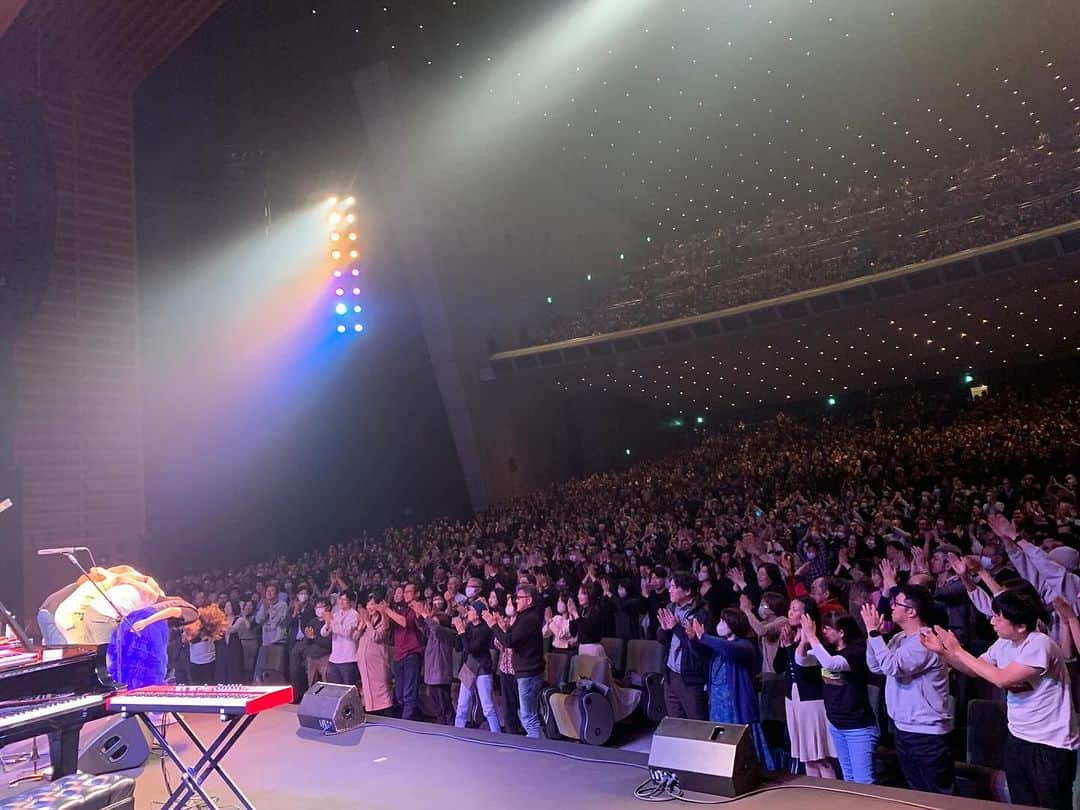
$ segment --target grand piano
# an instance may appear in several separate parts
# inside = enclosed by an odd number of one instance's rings
[[[105,650],[107,646],[74,645],[28,649],[15,638],[0,638],[0,747],[46,733],[48,737],[53,779],[76,772],[79,751],[79,735],[83,724],[106,715],[105,700],[116,690],[108,673]]]

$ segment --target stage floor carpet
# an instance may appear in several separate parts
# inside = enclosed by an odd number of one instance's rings
[[[512,807],[516,810],[563,810],[567,808],[611,810],[644,806],[632,793],[647,776],[647,750],[597,748],[567,742],[533,741],[520,737],[379,718],[361,728],[330,737],[299,728],[294,705],[262,713],[223,761],[223,766],[259,810],[324,810],[329,807],[362,808],[366,810],[401,810],[404,802],[413,807]],[[849,786],[877,799],[835,791],[849,787],[841,782],[801,778],[785,782],[789,789],[759,794],[738,800],[740,810],[759,810],[796,806],[803,810],[880,810],[886,807],[921,807],[933,810],[988,810],[1002,805],[871,786]],[[137,780],[137,809],[153,810],[167,797],[159,756],[155,753],[144,767],[130,772]],[[215,736],[220,722],[213,716],[188,714],[186,718],[205,743]],[[237,806],[216,774],[208,780],[209,793],[225,808]],[[185,760],[193,759],[194,745],[177,746]],[[170,783],[177,784],[178,772],[170,762],[166,767]],[[4,774],[8,781],[28,768],[22,764]],[[174,744],[183,734],[171,725],[167,738]],[[106,721],[99,721],[84,728],[84,740]],[[7,756],[24,746],[20,744],[3,750]],[[717,801],[715,797],[691,793],[694,798]],[[0,807],[12,790],[0,791]]]

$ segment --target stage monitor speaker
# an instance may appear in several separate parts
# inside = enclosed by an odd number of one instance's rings
[[[669,717],[665,717],[659,724],[653,736],[648,764],[652,773],[674,774],[683,789],[734,798],[751,790],[760,782],[760,769],[750,728],[746,725],[717,723]]]
[[[78,769],[88,774],[99,775],[122,771],[141,766],[149,759],[150,749],[147,734],[136,717],[129,717],[110,724],[100,731],[82,746],[78,761]]]
[[[360,697],[356,687],[324,682],[317,682],[309,688],[303,697],[298,712],[300,727],[320,730],[327,735],[349,730],[358,726],[364,722],[364,713]]]

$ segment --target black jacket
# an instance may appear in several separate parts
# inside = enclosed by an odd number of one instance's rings
[[[466,624],[464,634],[459,634],[455,640],[455,647],[463,652],[469,669],[477,675],[489,675],[493,673],[491,651],[492,645],[492,629],[482,621],[477,624]]]
[[[661,627],[657,633],[657,640],[663,644],[665,649],[665,664],[669,654],[673,638],[678,638],[681,652],[680,675],[687,685],[704,685],[708,680],[710,656],[694,649],[689,640],[682,625],[678,622],[673,630],[665,630]],[[695,618],[707,627],[709,621],[706,607],[699,601],[694,601],[687,618]],[[669,604],[668,608],[674,610],[674,606]]]
[[[785,680],[785,697],[791,698],[793,685],[797,686],[800,701],[823,700],[823,680],[820,666],[805,667],[798,665],[795,661],[795,652],[798,646],[794,643],[788,646],[779,645],[774,661],[774,668],[775,672],[784,676]]]
[[[543,625],[542,608],[536,604],[517,614],[516,618],[508,630],[504,631],[496,625],[493,629],[496,638],[506,647],[512,650],[512,660],[516,678],[528,677],[543,674],[545,666],[542,629]]]

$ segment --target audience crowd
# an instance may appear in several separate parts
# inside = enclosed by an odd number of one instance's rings
[[[942,170],[918,179],[904,179],[890,187],[875,185],[848,188],[831,205],[811,204],[801,209],[777,210],[760,221],[742,222],[660,245],[641,265],[625,275],[615,291],[587,311],[553,319],[531,342],[544,343],[626,329],[719,310],[829,284],[946,255],[1080,219],[1080,126],[1052,138],[1045,134],[1005,155],[973,160],[961,170]]]
[[[867,685],[881,687],[903,775],[913,788],[952,792],[955,730],[979,681],[1008,693],[1007,778],[1013,801],[1048,807],[1068,807],[1078,740],[1068,668],[1080,641],[1080,537],[1075,470],[1080,457],[1080,388],[1066,386],[1039,393],[1002,392],[976,400],[911,395],[880,399],[864,410],[813,421],[778,415],[760,424],[735,423],[703,437],[692,449],[621,471],[568,481],[483,511],[471,523],[437,520],[249,566],[180,577],[164,587],[200,606],[216,602],[228,616],[229,632],[215,649],[173,649],[173,666],[179,680],[206,678],[208,657],[219,656],[214,678],[234,682],[276,671],[295,685],[297,701],[317,679],[360,685],[366,711],[541,736],[540,705],[547,651],[603,653],[601,638],[654,639],[664,646],[663,697],[668,715],[752,724],[760,759],[771,768],[796,760],[811,774],[872,782],[872,755],[885,725],[876,720]],[[786,729],[763,734],[757,692],[766,681],[783,686]]]

